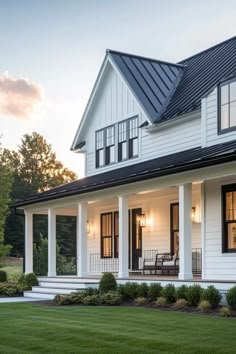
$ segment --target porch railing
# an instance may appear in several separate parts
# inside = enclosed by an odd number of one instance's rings
[[[92,253],[90,254],[89,255],[89,269],[90,273],[94,274],[98,273],[107,272],[118,272],[119,263],[118,258],[101,258],[100,254],[98,253]]]

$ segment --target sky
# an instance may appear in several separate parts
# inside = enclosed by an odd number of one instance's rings
[[[73,170],[81,177],[83,176],[83,162],[80,156],[70,151],[71,145],[107,48],[173,62],[177,62],[226,39],[236,35],[236,0],[230,0],[102,0],[0,0],[0,132],[3,147],[16,150],[23,135],[35,131],[43,135],[52,146],[58,157],[66,166]]]

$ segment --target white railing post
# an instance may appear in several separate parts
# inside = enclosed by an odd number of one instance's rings
[[[179,279],[184,280],[191,279],[193,278],[192,271],[192,183],[187,183],[179,186]]]
[[[88,272],[87,261],[87,203],[88,202],[78,203],[77,229],[77,275],[80,277],[86,277]]]
[[[52,277],[57,275],[56,274],[56,217],[55,210],[51,208],[49,209],[48,210],[48,276]]]
[[[25,273],[29,273],[33,272],[33,214],[29,212],[25,211]]]
[[[118,198],[119,210],[119,268],[118,277],[121,278],[127,278],[129,274],[128,269],[128,196],[119,196]]]

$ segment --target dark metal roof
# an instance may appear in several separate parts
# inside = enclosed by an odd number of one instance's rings
[[[170,63],[125,53],[108,50],[113,60],[123,76],[126,80],[138,99],[140,103],[148,114],[153,123],[173,118],[179,115],[193,111],[200,108],[201,99],[221,81],[233,75],[236,75],[236,36],[219,44],[182,61],[178,64]]]
[[[70,196],[79,195],[90,192],[104,189],[112,187],[140,181],[181,172],[228,162],[236,160],[236,140],[233,141],[204,148],[199,147],[179,152],[166,156],[124,167],[107,172],[87,177],[52,189],[41,193],[36,194],[18,202],[13,207],[19,207]]]
[[[177,64],[169,63],[152,59],[115,51],[111,50],[107,50],[121,73],[126,80],[143,107],[148,114],[154,121],[158,120],[164,111],[175,88],[178,83],[183,72],[183,66]]]

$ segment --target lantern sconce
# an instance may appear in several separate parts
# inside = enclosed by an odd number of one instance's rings
[[[143,211],[142,213],[138,215],[138,219],[139,225],[141,228],[146,227],[146,215]]]
[[[196,222],[196,207],[192,207],[191,216],[192,221],[195,222]]]
[[[91,233],[90,232],[90,224],[88,220],[87,221],[87,234]]]

